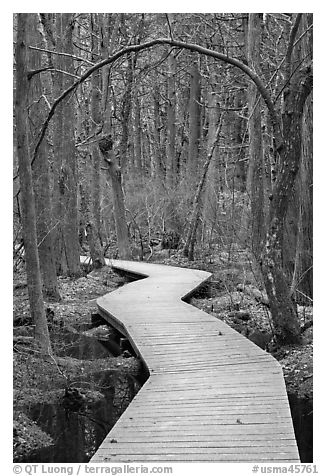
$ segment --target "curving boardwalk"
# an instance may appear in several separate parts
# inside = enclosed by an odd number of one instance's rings
[[[90,462],[261,462],[265,461],[282,462],[300,462],[282,371],[278,362],[271,356],[221,321],[180,300],[191,293],[211,276],[208,272],[132,261],[106,260],[114,268],[148,278],[130,283],[98,299],[97,303],[102,316],[126,335],[149,370],[149,378],[93,456]]]

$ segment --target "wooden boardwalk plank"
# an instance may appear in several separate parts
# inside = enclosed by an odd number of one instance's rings
[[[186,303],[182,300],[209,278],[210,274],[202,271],[138,262],[107,260],[108,264],[131,275],[145,278],[128,284],[97,300],[99,311],[104,318],[128,337],[135,350],[144,362],[150,374],[149,378],[110,432],[92,458],[91,462],[213,462],[296,462],[300,461],[281,367],[273,357],[218,319]]]

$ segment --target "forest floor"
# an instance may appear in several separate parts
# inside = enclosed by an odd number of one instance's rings
[[[31,325],[25,272],[15,273],[14,278],[14,343],[13,366],[14,408],[14,461],[28,462],[29,454],[54,443],[52,437],[46,433],[29,416],[38,404],[47,403],[72,406],[81,402],[82,408],[78,405],[76,411],[85,411],[89,405],[103,398],[103,394],[96,390],[97,386],[91,385],[92,377],[100,373],[105,374],[108,387],[113,388],[115,406],[114,419],[117,420],[140,387],[136,380],[141,370],[140,361],[134,357],[120,355],[113,357],[97,342],[98,337],[101,341],[111,338],[114,330],[102,325],[92,329],[91,316],[97,313],[96,298],[112,291],[127,282],[107,267],[100,270],[95,270],[78,279],[74,279],[59,277],[59,287],[62,300],[58,302],[46,302],[51,341],[55,357],[53,361],[43,359],[30,349],[29,339],[33,334],[33,326]],[[134,391],[130,394],[130,377],[134,382]],[[67,388],[70,392],[67,399]]]
[[[97,312],[96,298],[112,291],[127,281],[107,267],[100,270],[95,270],[78,279],[58,278],[62,301],[46,303],[51,337],[56,360],[45,361],[29,350],[28,338],[32,336],[33,330],[30,319],[26,278],[23,272],[14,274],[14,342],[14,415],[14,461],[24,461],[29,452],[43,446],[52,445],[52,437],[41,430],[25,411],[29,406],[46,401],[63,401],[66,397],[65,389],[74,387],[85,402],[102,397],[101,393],[88,390],[81,382],[87,381],[90,375],[96,371],[110,371],[112,375],[137,377],[140,372],[141,364],[135,357],[125,356],[112,357],[99,354],[93,359],[67,352],[72,343],[71,336],[75,338],[96,337],[103,333],[108,335],[115,330],[100,325],[95,332],[91,328],[91,316]],[[312,398],[312,325],[302,335],[302,341],[300,345],[277,348],[273,347],[270,316],[264,293],[260,289],[259,280],[246,255],[242,253],[231,256],[219,252],[218,258],[206,257],[191,262],[176,253],[172,255],[165,250],[152,256],[152,262],[202,269],[212,273],[212,278],[190,299],[190,303],[222,320],[276,357],[282,366],[288,391],[304,398]],[[312,319],[312,307],[299,306],[299,313],[302,326]],[[116,420],[122,413],[132,397],[117,406]]]
[[[259,273],[252,265],[252,260],[245,251],[239,250],[231,254],[224,252],[202,257],[190,263],[186,258],[176,253],[167,257],[165,252],[161,253],[161,257],[157,256],[155,261],[170,265],[201,269],[212,273],[211,279],[189,299],[191,304],[220,319],[264,349],[272,354],[281,363],[288,393],[295,393],[300,398],[312,398],[313,392],[313,328],[311,324],[302,334],[302,342],[298,345],[293,345],[278,347],[274,345],[271,320],[266,293],[263,290]],[[312,322],[313,306],[298,306],[298,311],[301,327]]]

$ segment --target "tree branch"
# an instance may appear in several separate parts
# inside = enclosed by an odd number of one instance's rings
[[[82,83],[96,71],[105,66],[113,63],[121,57],[133,52],[138,52],[150,48],[154,46],[168,44],[170,46],[197,52],[214,58],[232,65],[244,72],[253,81],[264,100],[269,111],[274,132],[274,135],[277,149],[281,148],[283,142],[278,118],[270,95],[259,76],[250,68],[239,60],[218,52],[210,50],[195,44],[187,43],[181,41],[164,38],[158,38],[142,44],[126,46],[114,54],[92,66],[74,83],[65,90],[54,102],[42,127],[41,132],[32,157],[32,165],[36,158],[39,147],[43,139],[50,121],[57,107],[76,87]]]
[[[169,14],[167,13],[165,14],[169,29],[170,37],[172,41],[173,39],[173,34],[171,25],[169,17]]]
[[[291,74],[291,59],[294,47],[295,38],[302,18],[302,13],[298,13],[296,16],[294,23],[291,29],[290,34],[289,41],[285,57],[285,61],[286,73],[285,81],[286,83],[289,79]]]
[[[28,80],[30,80],[34,75],[39,74],[45,71],[53,71],[61,73],[67,75],[76,79],[76,78],[79,79],[79,76],[74,74],[72,74],[66,71],[57,69],[52,67],[53,66],[49,66],[47,67],[42,68],[35,70],[29,70],[27,74]]]
[[[302,39],[313,27],[313,24],[309,25],[308,27],[300,36],[294,43],[293,47],[295,47]]]
[[[35,70],[31,70],[27,72],[27,77],[29,81],[33,76],[42,72],[47,71],[51,68],[49,67],[45,67]]]
[[[80,57],[72,54],[62,52],[58,52],[56,51],[43,48],[39,48],[34,46],[29,46],[29,50],[30,49],[42,52],[53,54],[55,55],[68,57],[78,61],[84,62],[89,64],[94,67],[94,63],[90,61],[85,58]]]

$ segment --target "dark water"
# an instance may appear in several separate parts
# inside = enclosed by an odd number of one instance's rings
[[[29,455],[28,462],[87,462],[94,453],[116,421],[117,417],[117,413],[114,407],[114,387],[109,385],[115,381],[111,373],[106,372],[102,372],[101,375],[92,375],[89,379],[93,385],[87,385],[88,388],[92,387],[103,394],[104,398],[97,402],[84,405],[79,408],[67,408],[63,402],[52,404],[36,404],[29,408],[27,412],[28,416],[38,424],[40,428],[54,438],[54,446],[49,448],[42,449]],[[64,388],[62,393],[64,396]]]
[[[95,338],[86,336],[81,334],[73,334],[69,333],[58,337],[59,343],[54,343],[55,353],[59,356],[70,357],[83,360],[93,360],[106,358],[119,353],[119,348],[114,352],[110,341],[100,341]]]
[[[288,393],[288,395],[293,423],[298,447],[301,461],[303,463],[309,463],[313,462],[313,400],[310,398],[299,398],[294,394]]]
[[[54,446],[30,453],[24,462],[35,463],[51,463],[88,462],[103,440],[130,402],[137,391],[138,386],[133,378],[116,371],[100,371],[87,375],[84,382],[78,382],[73,385],[79,389],[100,392],[99,398],[87,403],[65,399],[65,389],[62,387],[62,395],[59,401],[54,404],[50,403],[37,404],[24,408],[24,412],[37,423],[39,427],[53,438]],[[57,346],[61,345],[62,349],[58,349],[58,354],[86,360],[93,360],[112,356],[108,349],[112,343],[108,342],[100,342],[96,339],[77,334],[65,336],[64,340],[58,338]]]
[[[100,371],[87,376],[87,382],[78,382],[78,388],[100,392],[102,397],[91,403],[66,406],[64,398],[55,404],[36,404],[24,409],[25,413],[38,424],[40,428],[51,436],[54,441],[54,446],[40,450],[28,455],[25,462],[34,463],[52,463],[88,462],[110,430],[133,398],[137,391],[138,386],[133,378],[113,371]],[[63,355],[86,360],[94,360],[119,354],[119,338],[115,335],[107,341],[100,341],[95,338],[70,333],[63,336],[57,336],[57,355]],[[295,394],[288,394],[296,438],[302,464],[313,462],[313,404],[312,399],[305,398],[299,399]],[[65,392],[62,387],[62,398]]]

